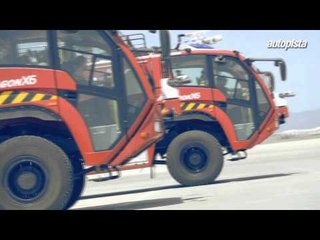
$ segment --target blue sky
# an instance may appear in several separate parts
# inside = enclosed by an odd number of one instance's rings
[[[309,110],[320,109],[320,30],[312,30],[292,30],[288,31],[280,30],[211,30],[207,35],[223,34],[223,40],[215,45],[215,48],[221,49],[236,50],[248,57],[280,57],[286,60],[287,67],[287,81],[283,82],[280,79],[279,69],[274,67],[272,63],[257,63],[256,66],[262,70],[270,70],[275,74],[276,80],[276,92],[292,91],[296,93],[296,97],[287,99],[290,111],[297,112]],[[301,49],[289,49],[286,51],[283,49],[270,49],[266,47],[269,40],[304,40],[309,42],[307,48]],[[144,30],[139,30],[135,31],[131,30],[129,31],[121,31],[125,34],[143,32],[146,36],[148,46],[155,46],[159,45],[158,34],[151,34]],[[191,32],[194,30],[171,30],[171,36],[172,48],[176,45],[178,34]]]

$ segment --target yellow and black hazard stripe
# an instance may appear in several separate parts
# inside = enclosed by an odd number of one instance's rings
[[[212,108],[215,106],[212,104],[201,103],[191,102],[182,102],[180,106],[183,111],[198,110],[206,108]]]
[[[5,91],[0,93],[0,105],[13,104],[29,102],[35,102],[45,100],[56,100],[57,98],[57,96],[48,94],[39,93],[35,92],[17,91]]]

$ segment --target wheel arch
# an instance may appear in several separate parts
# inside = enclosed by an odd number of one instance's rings
[[[61,148],[69,157],[76,169],[79,169],[79,166],[82,166],[82,160],[83,158],[77,143],[67,125],[58,114],[46,108],[33,105],[24,106],[10,107],[0,109],[0,143],[14,137],[26,135],[31,135],[44,138],[52,142]]]
[[[186,112],[181,115],[176,117],[173,121],[166,122],[167,133],[162,141],[157,144],[157,150],[160,154],[164,154],[167,148],[173,139],[177,136],[183,132],[194,130],[201,130],[207,132],[215,137],[223,147],[232,150],[232,143],[230,137],[225,131],[220,121],[215,117],[203,112]]]

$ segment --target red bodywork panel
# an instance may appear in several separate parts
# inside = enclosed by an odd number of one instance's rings
[[[0,90],[4,90],[8,91],[13,90],[36,90],[43,89],[41,90],[51,89],[55,89],[56,85],[54,75],[54,70],[43,69],[25,68],[1,68]]]

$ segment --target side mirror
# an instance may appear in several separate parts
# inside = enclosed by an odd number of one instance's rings
[[[188,75],[180,75],[182,76],[177,76],[173,78],[170,78],[169,82],[168,80],[168,84],[172,87],[180,87],[185,84],[190,83],[191,83],[191,80]]]
[[[282,60],[278,60],[280,61],[275,61],[275,66],[279,66],[280,68],[280,72],[282,81],[285,81],[287,77],[286,74],[287,76],[286,69],[286,65],[284,61]]]
[[[169,81],[170,81],[169,78],[162,78],[161,81],[161,88],[164,100],[165,99],[175,99],[179,98],[179,90],[176,88],[172,86],[170,86]]]
[[[191,80],[188,75],[182,75],[180,76],[176,76],[173,78],[169,80],[168,84],[173,87],[178,87],[185,84],[190,83],[191,83]]]
[[[275,66],[280,67],[280,72],[282,82],[283,81],[285,81],[287,77],[286,75],[287,75],[286,69],[286,65],[284,60],[280,58],[248,58],[244,61],[251,66],[252,62],[259,61],[270,61],[274,62]]]
[[[160,39],[162,54],[162,59],[164,63],[164,70],[163,75],[164,78],[168,78],[170,74],[171,68],[170,54],[171,48],[170,39],[170,35],[168,30],[160,30]]]
[[[175,77],[180,84],[180,85],[183,84],[191,83],[191,80],[189,76],[187,75],[180,75],[182,76],[177,76]]]
[[[171,51],[170,42],[170,35],[168,30],[160,30],[160,40],[162,52],[163,57],[166,58],[170,57],[170,49]]]

